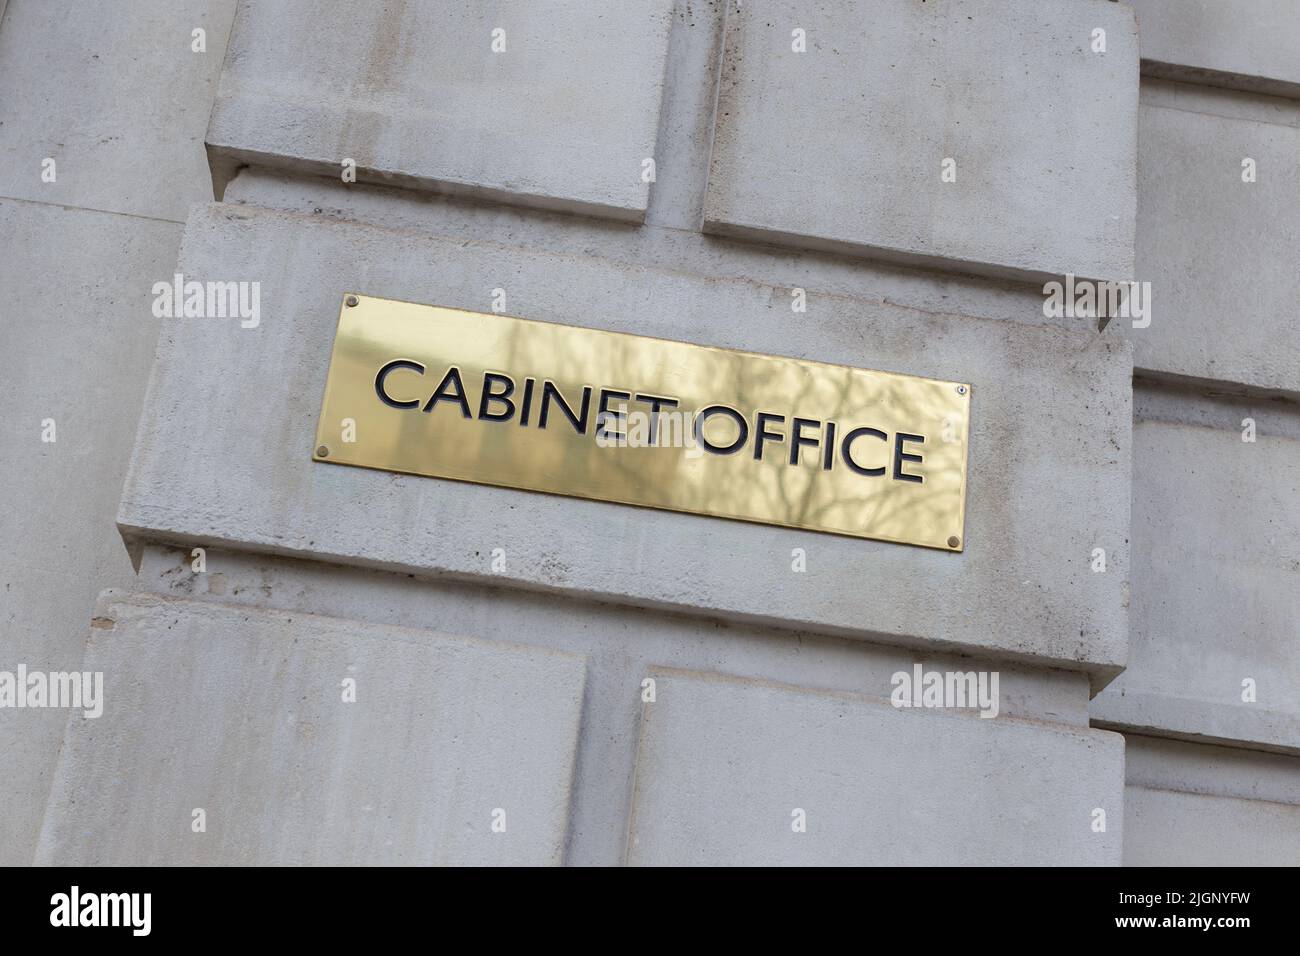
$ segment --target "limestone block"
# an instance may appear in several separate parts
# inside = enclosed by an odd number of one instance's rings
[[[1138,15],[1142,69],[1145,74],[1287,96],[1300,96],[1300,6],[1292,0],[1126,0]]]
[[[107,593],[91,627],[84,670],[104,672],[104,715],[70,719],[38,849],[37,863],[60,865],[156,865],[555,864],[563,862],[569,799],[585,679],[583,657],[315,615]],[[196,809],[202,809],[205,830],[196,833]],[[354,681],[355,701],[346,701],[346,681]]]
[[[0,97],[0,196],[183,221],[190,204],[213,199],[203,143],[236,0],[179,0],[102,4],[62,0],[22,0],[8,6],[0,36],[0,77],[4,77],[4,95]],[[54,160],[52,183],[43,179],[46,158]],[[204,52],[195,51],[194,30],[203,30]]]
[[[107,586],[129,586],[135,578],[114,521],[158,333],[158,321],[150,313],[149,283],[171,273],[182,227],[175,223],[20,201],[0,200],[0,288],[4,296],[0,319],[5,338],[0,354],[0,484],[7,498],[0,510],[0,670],[77,668],[83,654],[86,625],[98,593]],[[0,719],[0,865],[30,864],[66,715],[54,710],[3,710]],[[11,17],[24,10],[21,3],[12,5]],[[8,20],[0,34],[17,26]]]
[[[507,0],[487,7],[450,0],[372,4],[336,0],[297,2],[242,0],[207,139],[218,190],[241,163],[342,176],[344,160],[354,160],[358,181],[390,182],[419,189],[639,221],[644,218],[649,191],[644,162],[654,158],[671,17],[672,0],[602,6],[579,0],[553,0],[544,4]]]
[[[900,710],[885,702],[718,676],[665,670],[655,672],[656,701],[644,704],[627,861],[640,865],[1118,865],[1120,856],[1123,794],[1123,739],[1115,733],[1022,720],[955,715],[936,710]],[[1105,833],[1093,829],[1096,809],[1105,810]],[[807,829],[798,833],[799,810]]]
[[[1127,345],[1115,336],[919,312],[877,302],[828,297],[792,322],[787,289],[613,263],[597,258],[365,226],[315,216],[215,205],[193,213],[178,269],[197,281],[261,281],[259,325],[246,329],[238,319],[167,319],[118,521],[128,538],[215,544],[414,573],[468,575],[480,580],[914,646],[995,649],[1010,656],[1088,671],[1101,684],[1124,662],[1127,637],[1126,587],[1131,373]],[[960,556],[893,544],[319,463],[310,460],[340,304],[348,290],[484,312],[499,286],[508,289],[508,312],[533,318],[974,383],[965,550]],[[815,558],[816,576],[792,574],[792,548]],[[1089,562],[1097,546],[1109,553],[1109,573],[1093,573]],[[492,565],[497,547],[505,551],[504,567]]]
[[[1247,799],[1128,786],[1125,793],[1126,811],[1123,861],[1125,866],[1295,866],[1300,857],[1300,806]]]
[[[1133,340],[1135,365],[1165,375],[1236,383],[1263,389],[1300,393],[1300,334],[1294,320],[1296,302],[1300,299],[1300,269],[1296,269],[1296,251],[1300,243],[1300,127],[1198,111],[1209,105],[1190,101],[1181,109],[1144,102],[1139,112],[1140,126],[1137,279],[1151,284],[1150,327],[1133,329],[1131,321],[1116,319],[1111,328]],[[1254,182],[1243,182],[1245,160],[1252,161]]]
[[[1144,420],[1134,426],[1132,651],[1128,669],[1092,705],[1093,718],[1112,725],[1300,750],[1300,561],[1295,532],[1300,526],[1300,442],[1257,432],[1255,442],[1244,442],[1239,431]],[[1254,700],[1242,699],[1248,688]]]
[[[938,0],[923,4],[836,0],[793,4],[748,1],[730,9],[705,214],[705,229],[723,234],[844,251],[960,271],[1033,278],[1068,272],[1097,279],[1128,279],[1133,275],[1138,37],[1131,9],[1103,0]],[[1093,30],[1105,30],[1105,52],[1093,52]]]

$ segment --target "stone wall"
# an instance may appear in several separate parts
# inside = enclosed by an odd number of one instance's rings
[[[1300,335],[1294,322],[1300,225],[1300,8],[1294,4],[1084,0],[556,3],[324,2],[137,3],[60,18],[55,4],[11,0],[0,18],[0,77],[20,93],[0,103],[0,216],[13,249],[2,261],[16,349],[0,360],[7,404],[5,477],[23,504],[6,519],[5,598],[0,665],[104,672],[104,716],[0,709],[0,863],[1032,864],[1271,863],[1294,859],[1300,834],[1300,486]],[[311,457],[340,298],[350,292],[973,383],[965,540],[961,554],[322,463]],[[150,289],[172,277],[259,283],[259,320],[154,317]],[[928,672],[998,675],[997,714],[890,706],[898,675]],[[1150,283],[1145,316],[1075,317],[1045,310],[1045,283],[1066,278]],[[47,107],[69,73],[86,81]],[[58,160],[57,182],[41,182],[44,157]]]

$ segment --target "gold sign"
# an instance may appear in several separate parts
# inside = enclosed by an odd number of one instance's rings
[[[970,398],[970,385],[350,294],[342,305],[316,438],[315,460],[870,538],[962,551]]]

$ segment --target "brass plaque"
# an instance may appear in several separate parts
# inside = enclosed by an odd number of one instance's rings
[[[314,460],[793,527],[957,551],[962,550],[970,402],[970,385],[359,295],[347,295],[342,306],[316,437]]]

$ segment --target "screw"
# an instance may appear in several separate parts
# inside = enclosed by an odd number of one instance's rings
[[[328,446],[322,445],[316,449],[316,453],[317,457],[324,458],[328,457],[329,453]]]
[[[960,543],[960,539],[956,536],[950,536],[947,541],[948,546],[954,549],[958,547]]]
[[[346,305],[349,307],[354,307],[358,305],[359,301],[357,296],[353,295],[348,295],[345,300]]]
[[[967,387],[964,385],[958,385],[956,388],[957,393],[960,395],[965,395],[967,392]]]

